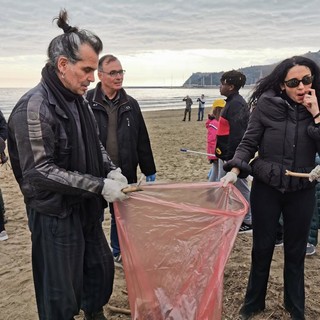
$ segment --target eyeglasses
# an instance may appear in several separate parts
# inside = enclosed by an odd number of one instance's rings
[[[124,75],[126,71],[124,70],[113,70],[109,72],[106,72],[102,70],[99,70],[99,71],[108,75],[114,78],[115,77],[118,75],[122,76]]]
[[[296,78],[290,79],[283,82],[290,88],[294,88],[299,86],[299,85],[301,81],[303,85],[308,85],[312,83],[314,78],[314,76],[305,75],[301,80],[299,80]]]

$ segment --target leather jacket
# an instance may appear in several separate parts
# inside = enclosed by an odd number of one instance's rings
[[[74,171],[70,171],[71,161],[70,135],[68,133],[69,119],[60,107],[54,96],[46,84],[42,80],[37,86],[29,91],[18,101],[11,114],[8,121],[8,148],[13,172],[23,194],[26,205],[41,213],[60,217],[64,217],[72,213],[73,206],[78,205],[85,199],[89,197],[97,197],[102,198],[101,193],[104,183],[104,177],[98,177]],[[115,168],[101,144],[104,166],[106,173]],[[89,107],[85,100],[83,107]]]

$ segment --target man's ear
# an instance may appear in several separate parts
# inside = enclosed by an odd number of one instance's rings
[[[98,70],[97,74],[100,81],[102,80],[103,73]]]
[[[58,59],[57,66],[60,74],[63,75],[67,72],[66,71],[68,63],[68,59],[66,57],[62,56],[61,55]]]

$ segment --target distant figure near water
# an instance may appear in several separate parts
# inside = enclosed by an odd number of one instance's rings
[[[184,113],[184,117],[182,121],[186,121],[186,117],[188,113],[188,118],[189,122],[191,119],[191,107],[193,103],[192,99],[191,99],[188,94],[186,97],[181,100],[185,101],[186,105]]]
[[[204,94],[200,94],[202,95],[195,101],[199,102],[198,113],[198,117],[197,121],[203,121],[205,106],[205,98]]]

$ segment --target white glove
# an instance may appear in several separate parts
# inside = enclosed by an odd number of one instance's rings
[[[129,184],[106,178],[108,179],[104,179],[104,186],[101,193],[104,198],[107,202],[112,202],[125,200],[129,197],[124,193],[121,190],[129,186],[127,185]]]
[[[114,170],[112,170],[108,173],[107,178],[110,179],[127,184],[128,184],[127,178],[120,172],[122,172],[120,168],[119,167]]]
[[[232,183],[232,184],[236,183],[237,179],[237,174],[231,171],[230,172],[229,171],[226,175],[219,180],[222,182],[223,182],[222,187],[225,187],[229,184],[227,183]]]
[[[309,181],[311,182],[315,180],[317,180],[319,183],[320,179],[320,165],[318,165],[310,172],[309,177]]]

